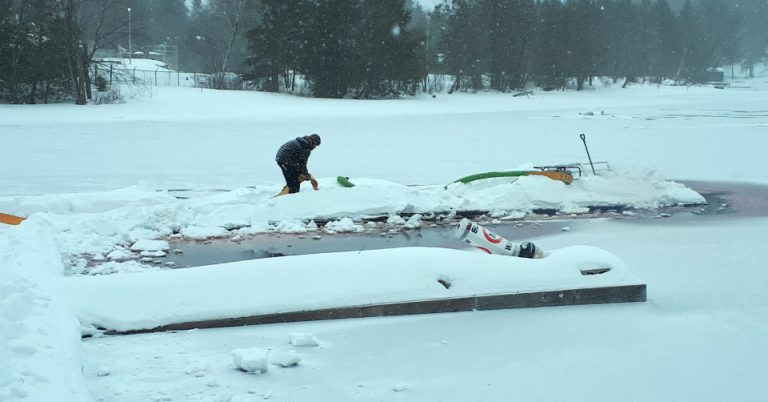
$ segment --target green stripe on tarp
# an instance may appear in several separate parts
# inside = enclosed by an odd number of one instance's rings
[[[519,177],[528,175],[536,171],[497,171],[493,172],[488,172],[476,174],[464,177],[454,181],[443,187],[447,189],[449,184],[457,183],[461,183],[466,184],[473,181],[492,178],[507,177]]]
[[[484,179],[503,177],[515,177],[526,176],[537,171],[503,171],[501,172],[488,172],[467,176],[459,179],[453,182],[460,182],[465,184],[474,181]]]

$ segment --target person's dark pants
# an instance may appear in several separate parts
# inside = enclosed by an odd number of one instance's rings
[[[298,193],[300,189],[300,183],[299,179],[300,171],[298,166],[282,164],[278,162],[278,165],[281,169],[285,179],[286,183],[286,187],[288,187],[290,193]]]

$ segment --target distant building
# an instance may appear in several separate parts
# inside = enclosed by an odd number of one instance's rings
[[[724,76],[724,72],[722,68],[718,68],[714,69],[709,69],[705,72],[703,77],[705,82],[724,82],[725,80]]]
[[[162,62],[170,69],[178,71],[179,62],[178,51],[178,46],[174,45],[145,45],[136,47],[130,55],[128,50],[121,46],[117,46],[112,48],[99,48],[94,54],[94,59],[123,59],[136,58],[157,60]]]

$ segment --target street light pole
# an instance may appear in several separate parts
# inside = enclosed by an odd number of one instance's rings
[[[131,7],[127,8],[128,14],[128,26],[129,52],[129,64],[132,64],[132,46],[131,27]]]

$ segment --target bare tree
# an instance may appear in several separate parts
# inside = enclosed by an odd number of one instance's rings
[[[64,17],[62,27],[62,34],[64,35],[65,51],[70,78],[75,92],[76,104],[81,105],[87,104],[90,82],[87,59],[87,50],[83,44],[81,38],[79,26],[77,22],[77,4],[76,0],[67,0],[62,4]]]
[[[229,28],[229,39],[224,50],[220,72],[222,75],[226,72],[233,45],[235,41],[241,33],[241,23],[243,10],[247,0],[231,0],[225,1],[226,7],[223,11],[223,16],[227,21]]]

